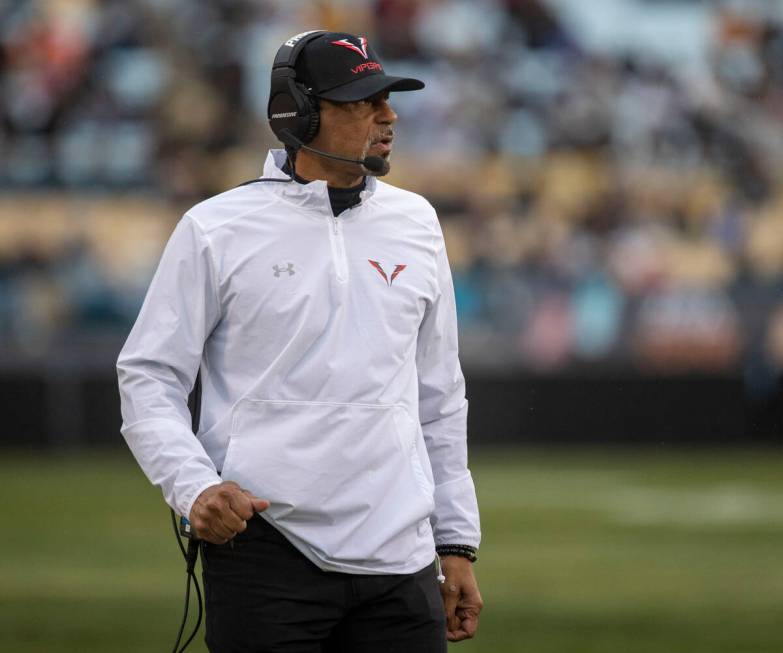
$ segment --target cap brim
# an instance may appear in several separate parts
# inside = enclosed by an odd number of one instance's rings
[[[423,89],[425,85],[421,80],[376,74],[370,75],[324,92],[318,92],[318,97],[337,102],[353,102],[366,99],[384,91],[411,91]]]

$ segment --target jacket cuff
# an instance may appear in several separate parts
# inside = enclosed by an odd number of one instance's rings
[[[431,516],[431,520],[436,546],[443,546],[455,543],[476,548],[479,546],[481,537],[478,509],[475,490],[471,475],[468,471],[463,477],[435,486],[435,509]]]
[[[166,503],[179,514],[188,518],[193,504],[200,493],[209,486],[220,484],[222,480],[200,442],[187,425],[178,421],[165,418],[150,418],[128,425],[123,425],[122,432],[132,452],[151,483],[161,488]]]
[[[219,480],[212,480],[195,487],[197,488],[186,498],[183,505],[183,509],[186,511],[181,514],[189,520],[193,505],[202,492],[212,486],[218,485],[223,481]]]

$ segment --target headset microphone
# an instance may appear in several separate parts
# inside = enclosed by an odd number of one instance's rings
[[[322,151],[307,145],[298,138],[288,129],[282,129],[280,134],[283,139],[289,139],[297,149],[302,148],[324,157],[356,164],[360,165],[375,176],[383,176],[389,172],[390,166],[386,160],[379,156],[372,155],[364,157],[363,159],[354,159],[333,154]]]

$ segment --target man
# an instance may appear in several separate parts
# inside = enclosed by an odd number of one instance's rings
[[[269,122],[287,149],[270,151],[262,178],[206,200],[188,211],[171,236],[138,318],[118,361],[124,437],[150,480],[161,487],[170,506],[187,516],[203,544],[207,642],[211,651],[436,652],[475,633],[482,603],[471,566],[480,537],[475,491],[467,465],[464,382],[458,359],[454,294],[442,235],[434,210],[423,198],[376,180],[389,166],[396,116],[389,103],[389,92],[423,88],[420,81],[387,76],[364,37],[317,31],[295,36],[282,46],[274,63]],[[186,400],[200,368],[203,383],[199,433],[192,434]]]

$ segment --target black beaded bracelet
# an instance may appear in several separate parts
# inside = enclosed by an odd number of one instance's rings
[[[471,562],[475,562],[477,559],[477,549],[468,545],[454,544],[445,544],[436,546],[436,551],[439,556],[445,556],[452,555],[466,558]]]

